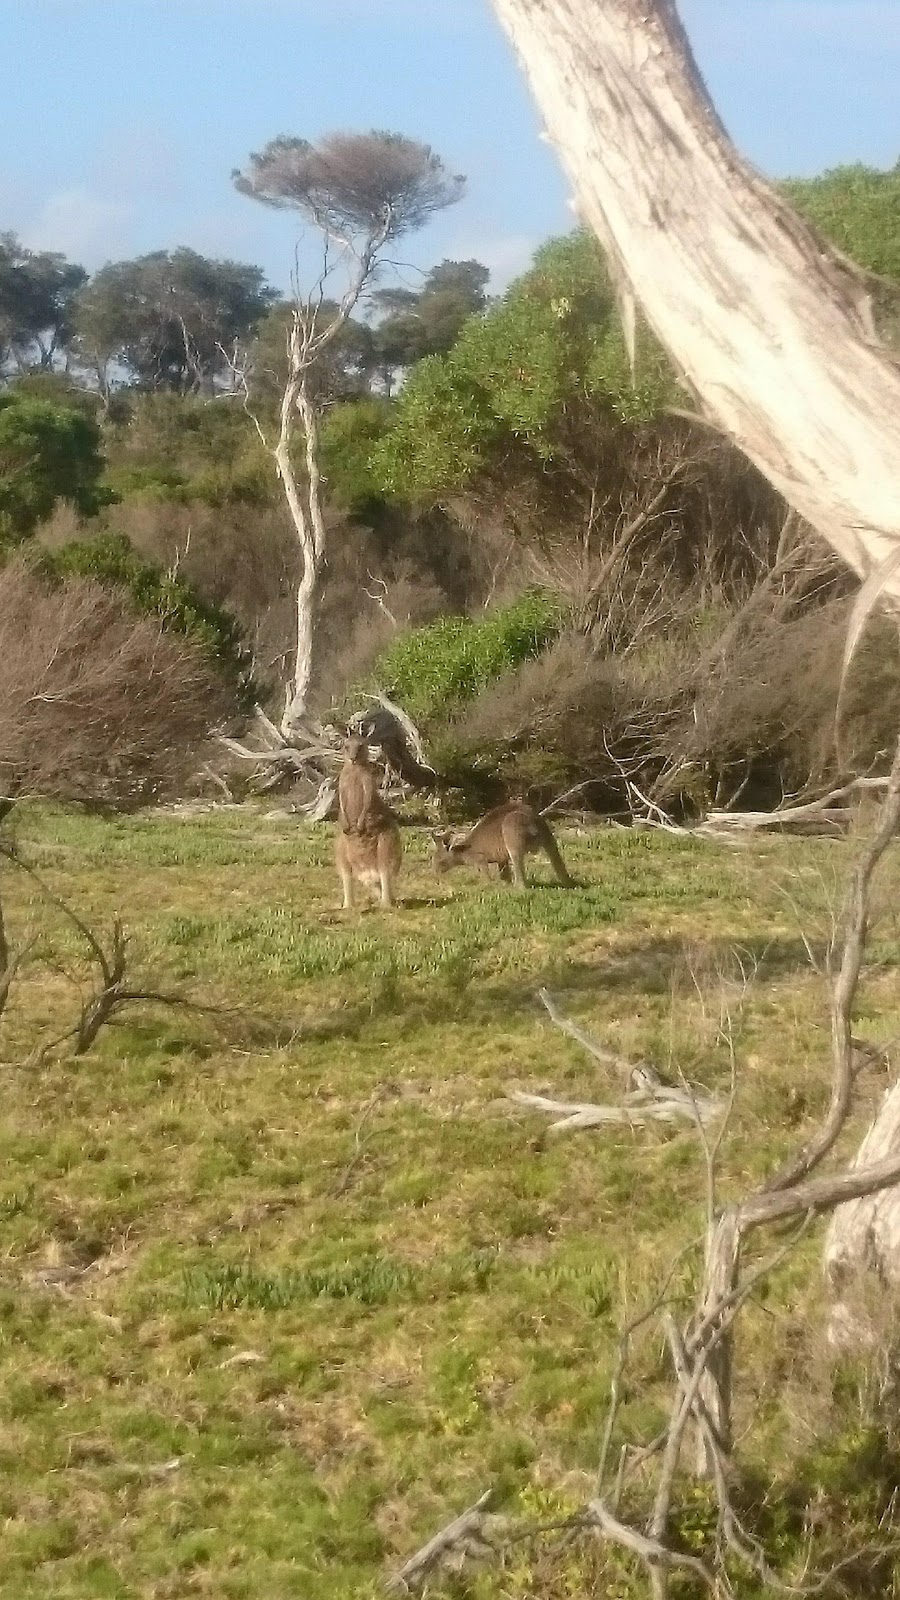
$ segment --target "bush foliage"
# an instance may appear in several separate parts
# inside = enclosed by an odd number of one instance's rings
[[[379,683],[395,695],[414,718],[427,722],[441,712],[472,699],[503,676],[539,654],[560,631],[564,621],[564,610],[557,598],[541,592],[527,592],[517,600],[478,619],[447,615],[424,627],[412,630],[395,641],[379,656],[373,673]]]
[[[99,427],[84,409],[13,393],[0,395],[0,547],[18,544],[32,533],[40,521],[49,516],[59,500],[71,501],[83,515],[92,515],[113,497],[98,484],[103,468]]]
[[[252,681],[248,649],[235,618],[221,606],[200,596],[188,581],[140,558],[125,535],[106,532],[68,542],[55,550],[42,550],[35,560],[36,568],[46,580],[59,581],[74,577],[88,579],[104,587],[122,591],[138,614],[157,618],[166,630],[179,633],[187,637],[238,690],[245,701],[250,702],[256,689]]]

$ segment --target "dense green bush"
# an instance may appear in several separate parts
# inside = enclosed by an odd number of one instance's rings
[[[59,500],[70,501],[82,515],[92,515],[115,497],[98,485],[103,466],[100,432],[94,420],[80,408],[12,393],[0,395],[0,545],[15,545],[30,536],[39,522],[50,515]]]
[[[392,413],[392,403],[381,397],[368,397],[333,407],[324,417],[321,431],[322,469],[332,497],[357,517],[378,514],[385,491],[373,466],[373,452],[388,430]]]
[[[44,577],[57,582],[73,577],[90,578],[104,586],[125,591],[138,614],[159,617],[167,628],[190,639],[238,690],[241,701],[249,704],[257,692],[251,676],[249,651],[234,617],[225,609],[201,597],[186,581],[139,557],[124,534],[108,533],[71,541],[54,550],[43,549],[34,564]]]
[[[377,661],[374,675],[379,684],[391,691],[415,719],[425,721],[454,704],[470,700],[501,676],[539,654],[559,633],[565,621],[565,610],[558,598],[541,591],[529,591],[511,604],[477,619],[449,615],[404,635],[390,644]]]

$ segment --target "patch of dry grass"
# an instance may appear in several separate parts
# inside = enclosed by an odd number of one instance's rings
[[[589,1485],[619,1323],[661,1282],[675,1253],[703,1229],[702,1156],[689,1132],[608,1130],[554,1139],[539,1119],[504,1099],[510,1086],[582,1099],[616,1093],[593,1061],[549,1026],[534,994],[545,983],[568,1012],[618,1050],[721,1089],[730,1070],[717,1036],[722,1004],[736,1016],[739,1097],[722,1173],[726,1193],[759,1176],[820,1111],[827,1080],[823,987],[808,960],[828,935],[830,903],[850,857],[846,845],[768,841],[742,850],[607,830],[563,836],[565,855],[588,887],[570,892],[542,885],[521,896],[460,873],[451,884],[429,878],[425,839],[409,831],[401,908],[339,913],[329,833],[246,811],[110,822],[39,811],[18,820],[21,844],[53,885],[100,925],[120,912],[132,934],[135,972],[229,1009],[218,1015],[143,1007],[124,1014],[83,1059],[28,1063],[29,1050],[71,1009],[79,951],[24,880],[3,869],[10,929],[36,925],[67,971],[36,966],[5,1022],[0,1333],[4,1541],[0,1553],[0,1592],[29,1600],[187,1596],[349,1599],[378,1593],[384,1571],[492,1481],[519,1507],[545,1513],[577,1499]],[[797,1459],[836,1418],[832,1375],[807,1378],[819,1342],[814,1234],[749,1317],[739,1350],[746,1400],[773,1464]],[[480,1597],[545,1600],[588,1591],[639,1596],[625,1568],[598,1570],[596,1549],[527,1550],[464,1590]],[[880,1038],[898,1031],[891,862],[859,1027]],[[642,1348],[624,1416],[635,1433],[653,1425],[665,1388],[665,1363],[653,1342]],[[862,1099],[872,1106],[884,1084],[870,1073]],[[855,1390],[840,1417],[862,1427]],[[738,1015],[741,969],[755,973]]]

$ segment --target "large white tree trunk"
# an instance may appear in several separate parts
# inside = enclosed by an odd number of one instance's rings
[[[900,549],[900,367],[875,341],[863,276],[822,242],[739,156],[729,140],[701,82],[672,0],[493,0],[495,10],[514,45],[577,196],[578,209],[604,245],[618,280],[630,284],[650,323],[698,397],[703,415],[733,439],[787,499],[861,576],[867,574]],[[900,571],[885,579],[884,593],[900,601]]]

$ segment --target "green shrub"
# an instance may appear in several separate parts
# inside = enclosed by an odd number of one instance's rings
[[[0,395],[0,545],[13,546],[29,537],[41,520],[49,516],[59,500],[70,501],[81,515],[90,516],[116,498],[110,491],[101,488],[98,481],[103,468],[100,433],[95,421],[80,408],[13,393]]]
[[[471,700],[501,676],[540,654],[559,634],[565,622],[565,610],[558,598],[540,591],[530,591],[509,605],[477,619],[450,615],[408,633],[390,644],[376,662],[375,676],[379,684],[391,691],[413,718],[424,721],[451,705]]]
[[[189,504],[199,502],[216,508],[231,504],[267,505],[272,499],[272,475],[265,463],[249,457],[247,461],[209,467],[194,473],[161,463],[120,466],[109,471],[105,481],[115,500],[138,499],[146,502],[166,504]]]
[[[249,651],[236,620],[221,607],[200,597],[188,582],[139,557],[125,535],[109,532],[69,542],[54,550],[42,550],[34,564],[43,577],[58,583],[72,576],[92,579],[105,587],[124,590],[138,614],[158,617],[165,627],[192,640],[237,689],[242,702],[251,703],[257,692],[251,673]]]
[[[186,498],[189,492],[189,481],[185,473],[176,468],[158,463],[151,465],[128,465],[110,470],[105,477],[108,487],[120,498],[137,496],[156,501],[180,501]]]

